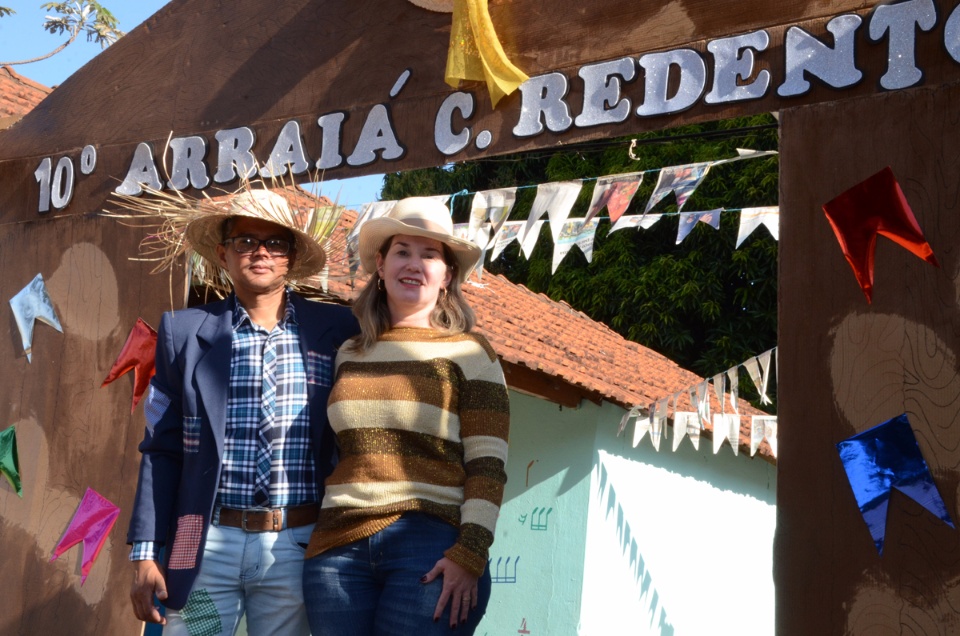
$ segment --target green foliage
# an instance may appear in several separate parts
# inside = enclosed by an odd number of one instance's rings
[[[110,11],[94,0],[81,0],[70,2],[47,2],[41,5],[43,9],[60,15],[48,15],[43,25],[44,29],[52,34],[59,35],[67,32],[72,40],[82,31],[86,33],[88,42],[93,41],[105,48],[116,41],[124,33],[118,29],[118,21]]]
[[[119,24],[115,16],[106,8],[94,0],[76,0],[65,2],[46,2],[40,6],[54,15],[47,15],[42,28],[54,35],[68,34],[68,39],[50,52],[30,59],[14,61],[1,61],[0,65],[16,65],[27,64],[47,59],[55,55],[74,42],[81,32],[85,33],[88,42],[95,42],[104,49],[123,36],[124,32],[118,29]],[[0,7],[0,17],[16,13],[7,8]]]
[[[676,201],[670,195],[651,211],[667,214],[648,230],[621,230],[611,235],[609,221],[600,222],[591,263],[577,250],[572,250],[551,276],[553,243],[546,225],[528,262],[514,242],[487,269],[557,300],[563,300],[623,335],[663,354],[704,377],[712,376],[777,345],[777,242],[761,227],[735,251],[740,216],[735,212],[722,213],[719,232],[700,223],[680,245],[675,245],[678,222]],[[536,194],[535,184],[649,170],[627,214],[641,214],[655,186],[659,167],[736,157],[736,147],[764,150],[777,150],[777,130],[772,116],[760,115],[638,135],[634,161],[627,152],[631,140],[618,140],[389,175],[385,178],[383,198],[479,191],[498,187],[521,186],[511,220],[526,219]],[[778,205],[778,157],[772,156],[714,166],[683,208],[687,211]],[[570,216],[584,217],[591,199],[594,180],[588,180]],[[471,196],[457,196],[454,203],[455,222],[467,221]],[[751,382],[742,373],[741,396],[757,398]]]

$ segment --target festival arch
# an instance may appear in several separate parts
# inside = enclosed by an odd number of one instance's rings
[[[960,103],[960,12],[957,0],[910,0],[894,3],[734,0],[675,0],[671,2],[489,0],[489,24],[450,11],[446,0],[288,1],[267,6],[257,1],[175,0],[75,74],[13,128],[0,134],[0,289],[44,319],[44,289],[74,328],[56,341],[40,326],[26,343],[11,312],[0,375],[6,422],[20,433],[20,458],[38,458],[26,511],[8,496],[0,514],[0,561],[8,582],[0,606],[23,633],[51,633],[69,624],[79,633],[133,633],[139,629],[128,607],[129,564],[120,545],[77,594],[71,577],[48,567],[48,547],[57,543],[88,486],[124,511],[133,503],[140,434],[120,398],[100,390],[90,371],[109,368],[131,325],[170,307],[165,277],[150,276],[150,263],[130,262],[142,233],[98,215],[114,191],[135,195],[145,186],[196,193],[234,183],[241,173],[254,174],[253,156],[294,177],[321,170],[328,179],[407,170],[763,112],[779,112],[781,142],[778,520],[775,561],[778,635],[896,632],[943,634],[957,630],[960,582],[956,529],[960,455],[960,253],[958,130],[955,104]],[[482,36],[466,49],[494,50],[479,63],[501,80],[445,83],[451,28],[467,34],[474,26]],[[510,64],[530,77],[512,91]],[[90,508],[107,520],[113,509],[93,499]]]

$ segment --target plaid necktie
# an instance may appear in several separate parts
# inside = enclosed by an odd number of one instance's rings
[[[257,471],[254,486],[254,500],[257,505],[263,507],[268,507],[270,501],[269,488],[270,484],[276,400],[276,378],[277,356],[275,340],[271,334],[267,339],[264,345],[263,352],[260,417],[258,437]]]

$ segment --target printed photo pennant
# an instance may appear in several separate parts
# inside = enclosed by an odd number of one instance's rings
[[[773,456],[777,457],[777,420],[776,416],[752,416],[751,425],[751,457],[754,456],[760,444],[766,439],[771,449]]]
[[[696,163],[662,168],[659,174],[658,181],[644,211],[648,212],[673,191],[677,202],[678,210],[682,210],[683,206],[709,171],[714,162]]]
[[[588,221],[599,215],[600,211],[606,206],[611,222],[616,223],[626,211],[642,182],[644,174],[643,172],[634,172],[602,177],[598,178],[595,184],[591,203],[585,218]]]
[[[622,216],[614,223],[609,232],[608,235],[620,230],[630,228],[634,229],[639,228],[647,229],[653,226],[664,215],[658,214],[644,214],[640,215],[628,215]]]
[[[491,247],[492,242],[495,242],[500,231],[509,216],[516,199],[516,187],[480,191],[474,194],[469,224],[468,240],[475,241],[483,250]],[[477,233],[480,227],[485,221],[491,224],[490,236],[487,243],[483,244],[477,241]]]
[[[684,213],[679,213],[678,235],[677,233],[676,244],[680,244],[690,233],[697,223],[704,223],[719,231],[721,209],[713,209],[715,210]]]
[[[597,218],[586,222],[582,219],[567,220],[563,225],[560,233],[555,240],[552,268],[552,274],[556,271],[559,264],[575,245],[582,251],[589,263],[592,259],[594,239],[598,222]]]

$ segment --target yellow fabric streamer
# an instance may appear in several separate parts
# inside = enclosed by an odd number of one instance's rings
[[[493,108],[505,96],[515,91],[528,76],[511,63],[504,52],[496,33],[488,11],[488,0],[454,0],[452,29],[445,75],[445,82],[456,89],[461,80],[486,81]]]

